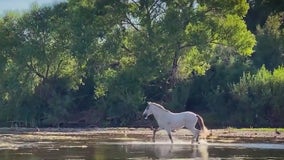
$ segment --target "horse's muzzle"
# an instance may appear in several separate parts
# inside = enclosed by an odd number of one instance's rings
[[[148,115],[144,113],[141,115],[145,118],[143,119],[147,119],[148,117]]]

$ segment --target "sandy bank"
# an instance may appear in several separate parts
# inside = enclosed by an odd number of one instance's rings
[[[142,139],[147,141],[151,141],[152,135],[152,130],[148,128],[86,128],[82,129],[72,128],[42,128],[38,129],[34,128],[0,128],[0,138],[5,141],[10,140],[32,141],[45,140],[79,140],[98,139],[102,140],[113,139]],[[232,142],[256,142],[279,143],[284,143],[284,128],[276,130],[272,128],[251,128],[243,129],[227,128],[225,129],[213,129],[209,130],[211,136],[207,137],[207,141]],[[173,133],[173,138],[186,139],[191,139],[191,134],[187,129],[182,129]],[[157,134],[157,138],[167,139],[167,135],[165,131],[158,131]]]

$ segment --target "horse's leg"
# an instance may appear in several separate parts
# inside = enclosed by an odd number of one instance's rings
[[[199,143],[199,132],[196,137],[196,142]]]
[[[191,143],[193,144],[195,141],[198,142],[199,142],[199,133],[200,131],[194,127],[190,128],[188,128],[192,133],[193,135]]]
[[[153,132],[153,136],[152,141],[155,142],[155,137],[157,130],[158,129],[154,129]]]
[[[171,131],[167,131],[169,137],[171,141],[171,143],[173,143],[172,134],[171,136]]]
[[[193,133],[193,138],[192,136],[191,144],[195,143],[194,142],[195,137],[196,137],[195,133]]]
[[[197,122],[197,118],[195,122],[196,123],[193,123],[189,121],[186,122],[185,127],[192,132],[193,136],[191,143],[193,144],[196,140],[197,143],[199,140],[199,136],[200,130],[196,129],[194,124],[198,123]]]
[[[195,128],[194,129],[194,133],[195,131],[194,135],[195,135],[193,139],[194,140],[192,141],[197,140],[195,141],[199,143],[199,136],[200,130],[199,130]]]
[[[155,140],[156,132],[160,130],[160,128],[154,128],[153,131],[153,136],[152,141],[155,142]]]

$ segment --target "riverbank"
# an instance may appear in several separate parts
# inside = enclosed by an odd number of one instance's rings
[[[0,138],[5,141],[15,141],[19,140],[23,141],[54,140],[72,140],[105,139],[114,139],[121,140],[125,139],[128,140],[143,139],[146,141],[151,141],[152,137],[152,130],[148,128],[125,128],[86,128],[82,129],[74,128],[0,128]],[[224,129],[211,129],[209,138],[208,136],[206,141],[213,142],[231,142],[256,142],[279,143],[284,143],[284,128],[277,129],[273,128],[244,128],[240,129],[232,128],[228,128]],[[182,129],[172,133],[174,139],[191,140],[192,135],[187,129]],[[165,131],[158,131],[157,134],[157,140],[169,140]]]
[[[284,129],[278,129],[281,133],[274,137],[274,129],[237,129],[231,128],[211,130],[212,135],[205,141],[201,139],[200,144],[191,144],[192,135],[185,129],[179,130],[173,133],[174,144],[171,143],[165,131],[161,131],[157,133],[156,142],[152,143],[152,131],[148,128],[90,128],[86,129],[62,128],[42,128],[38,129],[26,128],[0,128],[0,154],[1,160],[20,159],[31,159],[35,160],[48,159],[80,159],[84,160],[91,159],[178,159],[242,159],[249,159],[283,159],[284,139],[282,133]],[[257,138],[262,136],[261,140]],[[248,139],[252,140],[249,143]]]

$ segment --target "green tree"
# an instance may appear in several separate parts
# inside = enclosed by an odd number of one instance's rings
[[[64,112],[55,112],[53,107],[60,108],[66,112],[68,107],[70,107],[70,103],[65,102],[69,95],[68,90],[76,89],[81,80],[80,69],[75,58],[70,52],[69,46],[70,44],[70,39],[66,25],[66,4],[60,4],[54,7],[37,8],[36,5],[31,11],[24,14],[20,17],[9,22],[11,25],[9,29],[4,25],[3,29],[7,30],[5,34],[8,34],[3,38],[6,38],[7,42],[1,51],[6,54],[6,64],[5,73],[8,74],[4,78],[5,96],[11,107],[13,107],[19,111],[19,115],[27,110],[30,110],[34,114],[26,116],[33,119],[32,121],[37,121],[45,119],[48,119],[49,115],[56,113],[57,119],[53,122],[58,123],[60,118],[63,118]],[[32,99],[36,99],[35,98],[40,100],[32,103]],[[54,102],[59,100],[61,96],[61,102]],[[25,119],[23,120],[31,121],[30,119]],[[14,91],[14,94],[9,92]]]
[[[255,47],[256,52],[253,57],[253,60],[257,68],[264,64],[267,68],[267,69],[272,70],[280,65],[284,65],[284,34],[283,23],[283,19],[284,13],[279,13],[281,14],[272,15],[268,17],[263,27],[258,26],[257,28],[257,32],[256,37],[258,42],[256,48]]]
[[[188,78],[193,71],[204,75],[206,70],[210,68],[209,60],[212,55],[217,52],[216,47],[221,47],[229,48],[235,52],[244,55],[251,55],[253,51],[252,48],[255,44],[255,37],[247,30],[243,19],[248,9],[248,4],[244,1],[234,1],[230,2],[216,1],[171,1],[147,0],[141,1],[132,1],[128,2],[128,12],[125,21],[128,26],[127,32],[131,33],[135,31],[124,43],[124,47],[133,53],[136,59],[135,67],[144,69],[139,75],[147,81],[153,81],[162,75],[165,78],[158,78],[165,83],[164,89],[165,93],[169,95],[165,97],[165,101],[170,100],[171,91],[180,80]]]
[[[138,111],[145,100],[153,100],[171,104],[175,110],[183,110],[190,94],[186,91],[191,88],[189,80],[193,75],[205,75],[212,66],[216,67],[217,63],[213,60],[234,59],[236,54],[236,61],[241,62],[242,56],[250,56],[253,52],[252,48],[255,44],[255,37],[247,30],[243,19],[248,9],[248,4],[245,0],[237,1],[232,0],[228,1],[220,0],[213,1],[183,0],[174,1],[162,0],[117,1],[113,0],[106,1],[96,0],[70,0],[66,3],[62,3],[51,7],[35,8],[17,18],[1,19],[0,33],[4,38],[1,48],[1,70],[5,76],[0,78],[3,91],[1,89],[2,104],[11,106],[10,112],[18,115],[14,110],[18,112],[25,112],[30,114],[18,118],[34,117],[26,121],[39,121],[43,119],[50,124],[58,124],[62,121],[71,119],[72,114],[91,109],[102,111],[102,115],[116,125],[123,125],[131,123],[133,119],[137,118]],[[26,112],[30,107],[36,112]],[[36,97],[37,101],[31,101]],[[222,58],[217,58],[220,54]]]
[[[1,114],[2,112],[1,118],[3,121],[20,119],[19,108],[21,103],[30,92],[30,84],[27,80],[28,75],[23,73],[23,69],[15,63],[11,56],[16,54],[19,49],[20,43],[17,36],[17,32],[19,28],[19,20],[20,16],[15,14],[11,12],[1,19],[0,26],[1,42],[0,46],[1,72],[0,82],[1,104]]]

